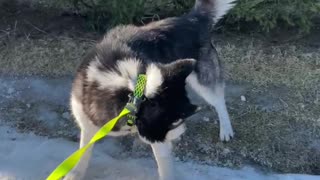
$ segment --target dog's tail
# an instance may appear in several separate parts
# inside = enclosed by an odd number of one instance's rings
[[[233,8],[235,4],[234,2],[237,0],[196,0],[196,2],[194,8],[195,12],[205,14],[211,15],[213,19],[213,23],[216,24],[223,16],[229,12],[229,10]]]

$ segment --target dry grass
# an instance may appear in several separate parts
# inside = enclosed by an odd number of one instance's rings
[[[58,76],[69,75],[74,72],[82,57],[86,53],[87,49],[93,44],[88,41],[59,37],[55,38],[33,39],[27,39],[23,38],[12,41],[6,42],[8,44],[0,48],[0,73],[5,74],[35,75],[45,75]]]
[[[320,148],[319,150],[320,126],[320,53],[319,49],[307,47],[303,44],[298,42],[289,44],[273,45],[268,44],[257,39],[244,38],[236,42],[227,38],[223,43],[218,43],[218,51],[224,60],[228,75],[228,79],[233,83],[242,84],[246,85],[246,89],[243,93],[247,98],[247,102],[240,102],[240,99],[231,99],[229,107],[230,107],[237,136],[235,141],[225,146],[234,150],[234,156],[240,156],[243,158],[281,172],[306,172],[320,174]]]
[[[320,111],[319,113],[320,105],[314,102],[314,97],[302,96],[296,93],[298,90],[293,88],[266,86],[260,87],[252,84],[248,84],[248,81],[240,79],[247,84],[241,85],[245,89],[236,96],[228,98],[228,106],[236,135],[234,140],[228,143],[221,143],[218,139],[218,123],[212,123],[213,120],[217,120],[216,116],[208,111],[201,113],[188,124],[188,130],[186,136],[179,145],[177,151],[183,160],[185,155],[194,152],[190,157],[211,164],[216,164],[224,166],[240,166],[248,164],[258,165],[268,170],[290,173],[305,173],[320,174],[320,140]],[[240,95],[245,95],[247,99],[246,103],[240,100]],[[211,122],[203,122],[202,117],[210,117]],[[308,94],[307,90],[302,93]]]
[[[293,44],[295,43],[276,45],[268,44],[257,39],[252,39],[248,38],[242,38],[239,42],[226,41],[222,43],[217,47],[220,54],[226,63],[227,70],[230,74],[230,79],[234,81],[241,81],[245,80],[258,86],[270,86],[268,85],[284,86],[301,89],[320,89],[320,55],[319,48],[315,48],[313,49],[305,47],[304,44]]]

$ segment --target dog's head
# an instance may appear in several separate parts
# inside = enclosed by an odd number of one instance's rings
[[[185,85],[186,78],[193,71],[195,64],[195,60],[190,59],[178,60],[169,64],[154,63],[148,64],[145,68],[142,62],[136,59],[124,59],[113,64],[109,62],[105,63],[100,61],[98,56],[94,61],[90,62],[87,71],[86,92],[91,99],[85,100],[87,101],[91,120],[96,124],[100,123],[102,119],[108,119],[115,116],[115,108],[120,111],[128,101],[128,93],[133,92],[135,83],[139,69],[145,69],[147,78],[146,86],[144,91],[145,99],[141,104],[137,114],[137,119],[136,123],[140,137],[149,143],[158,142],[162,142],[168,139],[174,139],[180,136],[184,131],[184,119],[191,115],[196,111],[197,107],[191,104],[187,96]],[[106,123],[102,120],[102,124]]]
[[[191,59],[186,59],[182,60],[179,60],[169,64],[164,65],[160,64],[149,66],[147,69],[147,82],[145,94],[146,100],[142,103],[137,115],[137,125],[140,136],[150,142],[162,142],[168,139],[174,139],[180,136],[184,131],[184,119],[190,116],[196,112],[197,106],[191,104],[187,96],[187,93],[185,87],[185,81],[189,74],[193,71],[195,64],[195,60]]]

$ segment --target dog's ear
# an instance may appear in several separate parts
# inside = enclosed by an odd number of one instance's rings
[[[196,60],[192,59],[181,59],[179,60],[178,60],[169,64],[164,65],[165,76],[169,79],[176,80],[178,79],[185,80],[194,69],[196,64]]]

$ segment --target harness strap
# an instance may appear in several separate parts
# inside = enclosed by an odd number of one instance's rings
[[[127,124],[128,126],[132,126],[136,124],[136,119],[137,121],[136,114],[137,112],[140,108],[141,103],[144,101],[143,97],[147,79],[146,75],[142,74],[139,74],[137,80],[133,94],[133,96],[129,96],[129,103],[127,103],[126,108],[130,110],[131,110],[132,113],[127,116],[128,120],[127,119]]]

